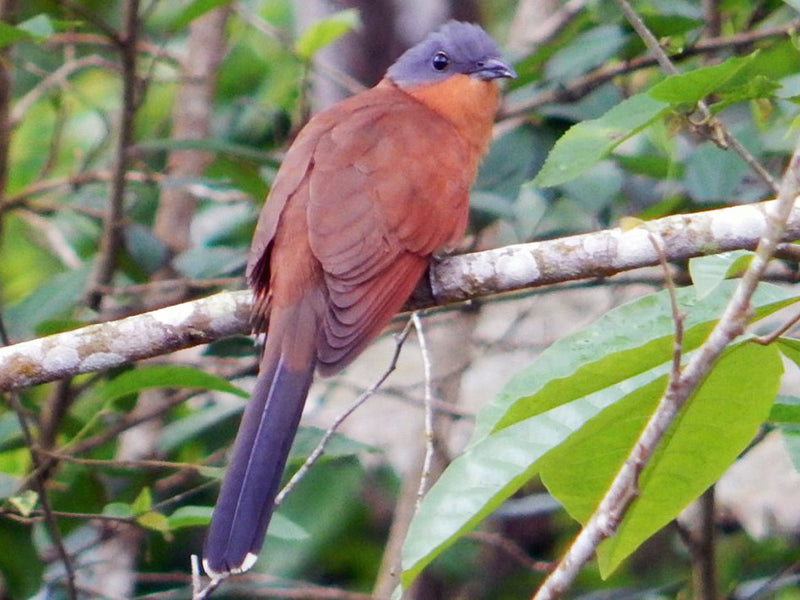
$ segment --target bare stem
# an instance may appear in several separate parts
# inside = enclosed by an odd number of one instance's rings
[[[127,0],[124,5],[123,30],[116,39],[119,47],[122,70],[123,94],[119,130],[116,147],[109,203],[105,217],[99,255],[87,303],[91,309],[98,309],[103,295],[97,290],[98,286],[109,286],[117,266],[117,257],[122,245],[122,222],[124,214],[124,199],[126,187],[126,173],[129,163],[128,151],[133,141],[133,128],[136,109],[138,80],[136,71],[137,59],[137,40],[139,25],[139,0]],[[71,8],[77,8],[70,1]]]
[[[432,403],[433,399],[432,384],[432,373],[431,362],[423,327],[419,312],[415,311],[411,318],[415,328],[422,358],[424,375],[424,416],[425,452],[417,493],[416,504],[417,511],[429,484],[435,452],[435,441],[434,420]]]

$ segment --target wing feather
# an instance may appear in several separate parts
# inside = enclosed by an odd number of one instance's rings
[[[247,268],[248,278],[256,293],[256,324],[266,324],[274,275],[290,257],[272,255],[272,244],[289,212],[305,211],[310,251],[318,265],[325,300],[317,349],[320,371],[327,375],[345,366],[377,335],[403,305],[427,267],[429,255],[444,246],[455,243],[462,236],[466,224],[469,186],[475,150],[462,138],[450,122],[392,84],[382,84],[313,118],[299,135],[286,155],[258,223]]]
[[[321,372],[334,372],[345,365],[374,338],[403,305],[426,269],[429,254],[461,237],[465,228],[470,180],[465,165],[469,164],[471,150],[449,122],[397,89],[385,89],[386,101],[361,107],[321,136],[314,152],[313,167],[309,175],[308,223],[311,249],[321,264],[328,293],[328,311],[323,321],[318,351]]]

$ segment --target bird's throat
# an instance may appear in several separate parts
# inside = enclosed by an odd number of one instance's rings
[[[499,105],[499,91],[497,83],[492,80],[487,81],[465,75],[455,75],[442,82],[417,86],[403,90],[454,124],[458,132],[474,149],[477,161],[485,152],[490,141],[493,123]]]

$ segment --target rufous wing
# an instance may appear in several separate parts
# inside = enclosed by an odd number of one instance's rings
[[[475,173],[465,172],[470,150],[450,123],[398,89],[378,87],[372,91],[383,96],[380,102],[363,104],[319,137],[308,178],[308,222],[310,247],[322,267],[328,295],[328,310],[323,319],[317,352],[319,370],[324,373],[336,372],[351,360],[373,339],[404,304],[427,267],[430,254],[463,236],[468,210],[468,190]]]

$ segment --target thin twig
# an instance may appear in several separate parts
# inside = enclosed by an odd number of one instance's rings
[[[415,311],[410,317],[416,332],[423,364],[424,382],[424,418],[425,452],[416,498],[416,510],[418,510],[429,484],[435,450],[435,437],[432,401],[433,400],[431,363],[424,331],[419,311]]]
[[[717,600],[717,578],[715,552],[715,513],[714,486],[710,486],[694,503],[689,525],[685,526],[678,522],[678,531],[682,540],[687,547],[691,558],[692,576],[694,592],[693,597],[699,600]]]
[[[91,520],[131,524],[135,524],[136,516],[118,516],[99,513],[84,513],[68,511],[46,510],[43,508],[25,515],[9,510],[0,511],[2,515],[24,523],[34,523],[43,520],[47,522],[49,516],[60,518],[91,521]]]
[[[89,55],[70,62],[65,63],[55,70],[51,72],[16,102],[10,116],[10,128],[16,128],[29,109],[54,87],[64,85],[70,76],[83,69],[92,67],[118,71],[117,65],[97,55]]]
[[[32,465],[39,474],[33,480],[33,484],[38,496],[38,501],[42,508],[42,513],[54,547],[64,567],[66,578],[66,587],[67,595],[70,600],[77,600],[78,596],[75,586],[75,571],[70,557],[64,545],[60,529],[56,520],[56,515],[51,506],[40,464],[35,448],[36,443],[30,428],[25,411],[20,402],[17,394],[12,392],[7,397],[10,405],[17,416],[26,446],[30,454]]]
[[[464,536],[467,539],[471,539],[484,544],[490,545],[500,550],[515,562],[531,572],[540,573],[547,573],[552,569],[553,563],[546,561],[540,561],[531,558],[521,546],[510,539],[500,534],[481,531],[474,531]]]
[[[672,376],[676,378],[680,376],[683,351],[684,327],[685,317],[681,312],[677,296],[677,289],[668,263],[665,255],[661,238],[656,234],[648,230],[648,234],[653,245],[658,255],[665,278],[665,286],[668,291],[669,297],[675,331],[673,343],[673,353]]]
[[[38,450],[38,454],[46,456],[60,462],[68,462],[81,465],[102,468],[140,470],[186,470],[197,471],[205,467],[204,465],[189,463],[184,463],[156,460],[120,460],[108,459],[110,460],[80,458],[61,452]]]
[[[800,322],[800,310],[793,317],[789,319],[781,326],[774,331],[766,335],[753,337],[753,341],[762,345],[768,345],[772,343]]]
[[[123,93],[119,131],[117,139],[109,204],[104,222],[103,232],[98,259],[92,281],[92,288],[87,299],[88,306],[95,310],[99,308],[102,296],[95,286],[108,286],[112,279],[116,268],[118,254],[122,244],[122,221],[124,214],[124,201],[126,186],[126,173],[130,159],[128,151],[133,141],[133,129],[137,100],[138,77],[136,72],[137,62],[137,40],[139,25],[138,11],[139,7],[139,0],[127,0],[124,5],[123,30],[116,38],[118,44],[122,68],[122,77]],[[70,0],[69,4],[74,7]]]
[[[203,600],[209,597],[212,592],[222,583],[223,578],[212,578],[207,584],[203,584],[204,579],[200,567],[200,561],[198,555],[191,554],[191,564],[192,600]]]
[[[395,338],[395,349],[389,364],[375,383],[356,398],[354,402],[332,422],[314,449],[303,464],[293,475],[275,498],[273,505],[277,508],[291,492],[323,454],[330,440],[342,423],[358,408],[377,391],[395,369],[404,343],[410,331],[411,321],[410,319],[404,329]],[[213,578],[204,586],[202,577],[197,563],[198,559],[196,555],[192,555],[192,583],[193,593],[192,600],[205,600],[222,582],[224,578]]]
[[[235,580],[228,583],[232,595],[237,597],[258,598],[281,600],[293,599],[300,600],[380,600],[374,596],[364,593],[349,591],[334,587],[314,584],[271,575],[265,575],[252,571],[236,575]],[[141,571],[136,574],[136,581],[145,584],[155,584],[159,587],[192,584],[192,575],[175,571],[171,572],[147,572]],[[185,598],[185,590],[179,590],[178,598]],[[196,596],[192,600],[199,600]],[[148,599],[154,597],[149,595]]]

